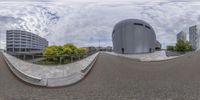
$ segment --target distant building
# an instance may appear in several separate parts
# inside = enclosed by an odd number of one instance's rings
[[[155,51],[156,50],[161,50],[162,46],[160,42],[158,41],[156,41]]]
[[[103,51],[103,47],[96,47],[96,50],[99,51]]]
[[[111,52],[112,51],[112,47],[110,46],[106,46],[108,47],[96,47],[97,51],[107,51]]]
[[[48,45],[48,41],[46,39],[39,36],[35,34],[29,32],[18,30],[8,30],[6,33],[6,48],[7,52],[13,55],[30,54],[28,55],[42,53],[45,47],[46,48]]]
[[[111,46],[107,46],[106,48],[105,46],[106,51],[112,52],[110,51],[112,51],[112,47]]]
[[[94,47],[92,46],[91,46],[92,47],[82,47],[85,48],[87,50],[87,54],[90,54],[88,55],[93,54],[98,50]]]
[[[196,25],[189,28],[189,41],[192,46],[193,49],[196,50],[200,50],[200,26],[198,25]]]
[[[181,31],[181,32],[177,34],[177,41],[180,40],[182,40],[186,42],[187,40],[187,33],[183,31]]]

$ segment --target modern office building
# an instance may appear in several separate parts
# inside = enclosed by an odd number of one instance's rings
[[[113,47],[113,51],[118,53],[127,54],[144,53],[150,53],[155,51],[156,43],[156,36],[153,28],[146,22],[141,20],[135,19],[128,19],[120,22],[115,25],[112,35]]]
[[[181,32],[177,34],[177,41],[180,40],[182,40],[186,42],[187,40],[187,33],[183,31],[181,31]]]
[[[39,36],[35,34],[29,32],[18,30],[7,30],[6,35],[7,36],[6,39],[6,48],[7,52],[13,55],[28,54],[35,54],[42,53],[42,52],[48,45],[48,41],[46,39]]]
[[[200,50],[200,26],[198,25],[196,25],[189,28],[189,41],[192,46],[193,49],[196,50]]]

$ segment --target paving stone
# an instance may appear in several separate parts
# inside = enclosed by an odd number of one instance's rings
[[[90,73],[81,81],[76,84],[70,86],[55,88],[47,88],[39,87],[27,84],[15,77],[10,71],[7,65],[2,58],[2,55],[0,55],[0,100],[24,100],[22,99],[30,100],[35,98],[37,100],[49,100],[53,99],[60,100],[199,100],[200,96],[200,66],[200,52],[195,52],[172,60],[159,62],[139,62],[136,60],[131,59],[127,59],[110,55],[104,53],[100,53],[95,64],[92,69]]]

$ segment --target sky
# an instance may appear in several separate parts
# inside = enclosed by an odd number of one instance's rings
[[[154,29],[156,33],[157,40],[160,41],[164,48],[167,45],[174,45],[176,42],[176,34],[182,31],[188,32],[188,28],[191,26],[200,24],[200,0],[5,0],[0,0],[0,48],[5,48],[6,44],[6,30],[13,29],[17,29],[29,31],[39,35],[45,38],[49,41],[50,45],[62,45],[68,43],[73,43],[79,47],[92,46],[112,46],[112,38],[111,36],[114,25],[118,22],[122,20],[129,19],[140,19],[145,21],[149,23]]]

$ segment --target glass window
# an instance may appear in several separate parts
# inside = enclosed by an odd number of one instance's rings
[[[145,25],[146,28],[151,29],[149,26]]]
[[[143,24],[139,23],[134,23],[134,25],[143,26]]]

